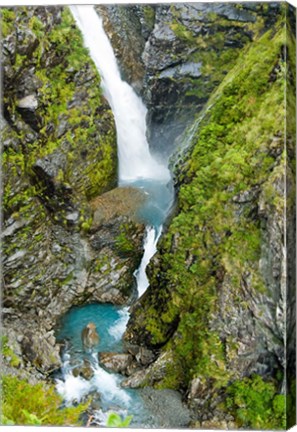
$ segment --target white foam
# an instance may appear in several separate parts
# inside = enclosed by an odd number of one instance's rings
[[[67,405],[71,405],[74,402],[80,402],[92,389],[92,385],[91,381],[88,381],[79,376],[75,378],[71,372],[64,377],[64,381],[58,379],[56,386],[58,392],[61,396]]]
[[[144,254],[142,260],[138,269],[135,273],[137,284],[138,296],[141,297],[149,286],[149,281],[146,273],[146,269],[148,264],[153,256],[157,251],[157,243],[161,234],[162,230],[162,226],[160,226],[157,231],[156,228],[148,226],[146,229],[146,233],[144,245]]]
[[[108,329],[108,333],[117,341],[120,341],[126,328],[130,315],[127,306],[120,311],[119,312],[120,317],[116,320],[113,326]]]

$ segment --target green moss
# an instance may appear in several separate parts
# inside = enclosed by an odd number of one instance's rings
[[[15,20],[16,16],[14,10],[15,9],[5,8],[1,8],[0,12],[1,24],[1,34],[4,39],[7,36],[15,30]]]
[[[9,346],[8,343],[8,338],[6,337],[2,337],[1,344],[1,351],[5,362],[8,362],[10,366],[14,367],[18,367],[20,365],[21,361],[19,358]]]
[[[127,223],[122,223],[119,228],[119,234],[116,236],[115,241],[115,245],[117,250],[120,255],[125,256],[130,256],[135,254],[135,244],[132,238],[134,233],[134,224],[131,222],[125,222]]]

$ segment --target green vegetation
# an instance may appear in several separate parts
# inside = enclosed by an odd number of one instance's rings
[[[4,26],[22,15],[22,22],[19,27],[25,29],[29,28],[38,40],[34,50],[28,49],[28,55],[22,55],[17,52],[12,68],[15,75],[11,78],[17,84],[11,88],[9,94],[4,91],[4,101],[8,115],[22,123],[22,116],[16,109],[16,96],[13,92],[17,89],[19,76],[28,68],[36,67],[35,78],[39,82],[38,95],[38,107],[33,116],[37,125],[38,133],[35,140],[27,141],[30,130],[24,122],[22,127],[10,129],[6,133],[10,135],[18,145],[5,148],[3,159],[4,171],[4,204],[7,212],[14,206],[18,196],[20,205],[17,210],[24,215],[26,202],[25,195],[30,192],[30,198],[40,196],[51,206],[56,206],[57,196],[49,197],[43,181],[36,176],[32,168],[39,158],[59,152],[57,157],[64,161],[53,181],[58,196],[65,197],[65,187],[74,189],[70,198],[74,204],[79,204],[83,208],[88,200],[112,187],[116,182],[117,160],[114,123],[112,114],[103,99],[100,84],[100,78],[83,43],[81,34],[74,24],[74,20],[68,8],[62,8],[61,21],[48,30],[43,22],[36,16],[31,16],[27,7],[21,7],[15,10],[2,9],[2,21]],[[26,184],[16,193],[15,177],[24,176],[38,180],[34,190]],[[85,73],[86,85],[81,82],[81,73]],[[87,229],[86,223],[81,229]],[[79,104],[74,101],[79,97]],[[66,126],[61,129],[61,123]],[[50,57],[52,63],[48,63]]]
[[[236,64],[210,99],[208,107],[198,120],[199,126],[192,140],[192,145],[186,158],[179,165],[176,174],[180,186],[178,198],[178,210],[160,244],[159,263],[151,272],[151,289],[142,303],[142,307],[135,311],[134,332],[149,345],[172,354],[173,366],[168,364],[165,377],[154,385],[160,388],[170,387],[187,389],[192,379],[198,377],[202,385],[216,392],[227,387],[229,383],[236,379],[236,371],[229,365],[237,356],[237,342],[231,337],[224,341],[213,327],[217,315],[227,325],[228,317],[249,309],[249,302],[243,292],[243,283],[257,297],[260,293],[269,296],[264,280],[259,270],[262,224],[258,211],[259,195],[268,212],[282,216],[284,209],[284,197],[278,184],[282,184],[282,174],[285,168],[285,154],[283,149],[285,104],[284,93],[286,64],[282,56],[286,35],[282,20],[271,30],[243,50]],[[262,384],[271,397],[267,403],[276,416],[274,427],[282,427],[284,413],[281,398],[273,394],[268,384]],[[218,299],[223,284],[228,297],[224,304],[219,304]],[[270,428],[269,414],[265,418],[264,409],[260,427]],[[245,419],[244,425],[256,424],[257,419]],[[246,388],[254,381],[246,381]],[[261,387],[257,380],[255,388]]]
[[[9,346],[8,343],[8,338],[6,337],[2,337],[1,340],[1,350],[3,358],[3,360],[13,367],[17,367],[19,366],[21,362],[19,358]]]
[[[81,425],[81,415],[87,410],[88,402],[74,407],[61,408],[62,399],[57,394],[53,386],[47,386],[41,383],[32,385],[25,381],[13,376],[7,375],[2,377],[2,409],[1,424],[8,425],[16,424],[17,425],[59,425],[68,426]]]
[[[124,419],[121,418],[121,416],[115,413],[110,413],[107,420],[106,425],[108,427],[128,427],[130,424],[133,417],[134,416],[128,416]]]
[[[240,427],[246,427],[254,429],[286,429],[286,418],[285,409],[286,397],[277,393],[276,384],[272,382],[265,382],[261,377],[254,375],[253,377],[234,382],[227,390],[228,396],[226,402],[226,406],[230,412],[235,416],[237,423]]]
[[[13,9],[9,9],[1,8],[0,12],[1,24],[1,34],[2,38],[4,38],[11,33],[15,28],[15,20],[16,16],[14,11]]]
[[[134,256],[135,254],[135,246],[132,236],[133,238],[134,229],[135,227],[133,222],[125,222],[127,223],[122,223],[119,229],[119,233],[117,237],[115,239],[115,245],[117,250],[120,255],[125,256]]]

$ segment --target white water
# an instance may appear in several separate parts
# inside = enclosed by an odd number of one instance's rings
[[[83,35],[85,45],[89,50],[92,58],[101,75],[103,91],[112,109],[116,121],[119,166],[119,184],[128,184],[135,187],[139,187],[139,180],[152,181],[153,185],[152,202],[145,211],[151,214],[152,220],[146,230],[144,245],[144,253],[139,267],[135,274],[139,298],[143,295],[149,285],[146,270],[148,264],[157,250],[157,243],[162,231],[162,223],[171,204],[172,197],[165,184],[170,180],[170,174],[167,167],[160,164],[151,156],[146,138],[146,108],[128,84],[122,81],[111,44],[104,32],[101,20],[92,6],[72,6],[71,11]],[[66,353],[63,360],[63,380],[57,380],[57,389],[67,405],[80,401],[92,391],[98,391],[101,395],[101,410],[97,412],[96,417],[98,423],[104,426],[109,408],[116,406],[116,411],[120,413],[135,407],[135,399],[131,400],[129,392],[120,387],[121,377],[115,374],[106,372],[98,363],[97,354],[91,355],[91,362],[94,373],[93,378],[89,381],[79,376],[75,378],[72,372],[74,366],[70,363],[70,355]],[[119,317],[107,331],[111,338],[115,341],[120,341],[125,331],[129,316],[128,308],[124,308],[120,313]]]
[[[162,226],[159,227],[159,230],[157,230],[153,227],[148,226],[146,229],[146,233],[144,245],[144,254],[141,262],[139,267],[135,273],[136,280],[137,282],[138,296],[141,297],[149,286],[149,281],[147,277],[146,270],[148,264],[153,256],[157,251],[157,243],[161,234],[162,230]]]
[[[108,332],[112,338],[113,337],[116,341],[120,341],[126,328],[130,315],[128,309],[128,307],[126,307],[121,311],[120,312],[120,317],[115,322],[114,326],[109,329]]]
[[[61,395],[68,406],[75,402],[79,402],[89,393],[96,390],[100,392],[102,404],[119,404],[127,406],[130,401],[130,397],[126,391],[120,388],[120,377],[114,374],[109,373],[99,366],[97,357],[97,353],[93,353],[91,359],[94,375],[89,381],[79,376],[75,377],[72,372],[73,367],[69,361],[69,354],[66,353],[63,364],[63,376],[64,380],[57,380],[57,392]]]
[[[92,58],[101,75],[103,91],[112,109],[116,124],[119,167],[119,180],[122,185],[127,181],[135,180],[139,178],[145,178],[165,180],[170,180],[170,174],[166,166],[160,164],[151,156],[146,136],[146,108],[140,99],[133,90],[126,82],[122,81],[114,53],[110,42],[104,31],[101,19],[96,12],[93,6],[84,5],[80,6],[72,6],[71,10],[75,19],[84,37],[84,44],[89,50]]]

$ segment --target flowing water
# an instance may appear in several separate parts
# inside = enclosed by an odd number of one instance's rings
[[[103,91],[113,111],[116,125],[119,168],[119,185],[128,185],[142,189],[147,196],[145,203],[139,211],[138,216],[146,225],[146,233],[144,243],[144,253],[139,267],[134,274],[136,280],[139,297],[143,295],[149,285],[146,270],[148,264],[157,250],[157,243],[162,231],[162,225],[172,205],[173,199],[173,189],[168,168],[155,160],[150,152],[146,136],[146,109],[141,100],[127,83],[122,81],[112,47],[103,29],[101,18],[97,14],[93,6],[72,6],[71,11],[83,35],[85,45],[89,50],[92,58],[101,75]],[[97,351],[108,352],[122,352],[122,339],[129,317],[128,308],[102,304],[96,304],[80,307],[74,307],[64,316],[57,339],[67,341],[67,346],[63,358],[62,376],[57,380],[57,391],[62,395],[67,405],[81,400],[87,395],[95,391],[100,394],[100,408],[96,412],[97,423],[104,425],[109,411],[133,415],[133,424],[152,427],[160,425],[162,413],[158,424],[153,420],[155,413],[146,407],[138,391],[122,389],[120,384],[123,377],[113,373],[109,373],[99,366],[97,353],[83,353],[80,336],[82,330],[90,320],[95,323],[101,338]],[[72,373],[75,367],[81,364],[86,357],[95,373],[89,381]]]
[[[104,31],[101,19],[96,12],[93,6],[72,6],[71,10],[83,35],[85,45],[88,49],[93,60],[100,73],[102,80],[102,87],[105,95],[112,109],[116,124],[119,167],[119,179],[120,183],[143,178],[166,181],[170,181],[170,173],[166,166],[160,164],[151,156],[146,137],[146,109],[140,98],[136,95],[131,86],[122,80],[113,50],[110,42]]]

